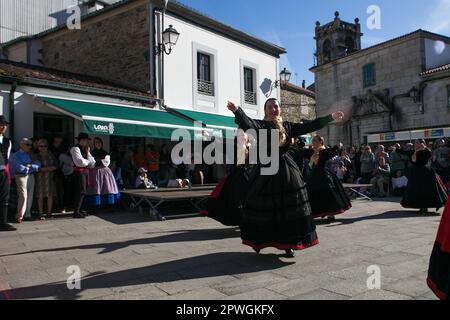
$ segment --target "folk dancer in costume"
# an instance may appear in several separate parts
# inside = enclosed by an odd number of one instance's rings
[[[400,151],[409,156],[411,164],[410,175],[408,179],[408,184],[403,198],[401,203],[404,208],[411,208],[420,209],[419,213],[427,213],[429,208],[436,208],[436,213],[447,202],[448,194],[446,188],[441,179],[433,169],[429,165],[432,154],[430,150],[426,147],[424,140],[416,140],[414,150],[406,151]]]
[[[103,147],[103,141],[99,138],[94,138],[94,149],[91,154],[95,161],[95,168],[89,169],[89,184],[87,192],[86,203],[87,207],[106,206],[112,206],[119,201],[120,195],[116,181],[112,172],[109,167],[111,162],[110,155]]]
[[[226,226],[240,226],[241,209],[245,193],[241,191],[248,189],[251,175],[255,172],[255,166],[249,163],[249,150],[252,138],[239,128],[237,137],[235,141],[236,153],[235,161],[236,165],[231,169],[230,173],[221,180],[206,202],[205,209],[200,212],[201,214],[217,221]]]
[[[342,183],[334,173],[326,167],[326,162],[338,154],[338,148],[326,148],[323,137],[315,136],[312,141],[313,145],[312,154],[310,158],[311,175],[307,178],[307,184],[308,196],[312,211],[313,218],[321,218],[328,217],[330,221],[335,219],[335,215],[341,214],[350,209],[351,205],[350,199],[346,193]]]
[[[440,300],[450,300],[450,201],[448,201],[445,207],[442,217],[436,240],[433,249],[430,259],[428,274],[427,283],[430,288]]]
[[[259,158],[255,167],[255,173],[251,175],[249,183],[242,190],[238,185],[234,186],[237,192],[241,192],[243,198],[240,219],[241,238],[244,244],[250,246],[257,252],[264,248],[271,247],[286,251],[288,257],[294,257],[294,250],[301,250],[318,244],[318,239],[312,217],[307,190],[298,166],[293,158],[290,151],[292,138],[318,130],[335,120],[342,120],[344,115],[341,111],[305,124],[285,122],[281,117],[281,109],[278,101],[272,98],[266,101],[264,106],[265,114],[264,120],[255,120],[248,117],[243,110],[232,103],[228,103],[228,109],[234,113],[236,124],[245,131],[252,129],[256,130],[258,149],[263,148],[265,143],[267,142],[267,154],[271,154],[271,149],[279,147],[278,168],[277,172],[271,175],[262,174],[262,170],[270,165],[263,165]],[[271,147],[272,136],[276,131],[277,144]],[[264,136],[268,141],[263,141]]]
[[[14,231],[17,229],[8,223],[8,205],[10,189],[10,186],[8,170],[8,163],[11,152],[12,146],[11,141],[7,138],[4,135],[7,129],[9,123],[3,115],[0,115],[0,231]]]
[[[87,212],[83,210],[83,206],[85,197],[87,193],[88,184],[89,178],[89,169],[95,167],[95,160],[90,151],[89,143],[90,137],[85,133],[80,133],[77,138],[78,144],[72,148],[71,148],[70,152],[74,165],[74,174],[73,178],[75,183],[74,187],[75,201],[75,208],[73,218],[84,218],[87,216]]]

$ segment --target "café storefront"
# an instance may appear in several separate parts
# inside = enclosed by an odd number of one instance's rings
[[[367,137],[367,143],[372,145],[381,144],[388,146],[392,145],[396,143],[405,143],[413,142],[417,139],[423,139],[430,143],[437,139],[442,138],[450,137],[450,126],[448,127],[429,128],[409,130],[394,132],[388,132],[369,134]]]

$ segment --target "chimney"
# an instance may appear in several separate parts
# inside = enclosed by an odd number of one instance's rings
[[[306,86],[306,82],[304,79],[302,82],[302,88],[304,88],[305,90]]]

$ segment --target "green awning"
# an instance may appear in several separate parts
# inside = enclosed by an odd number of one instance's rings
[[[206,128],[213,129],[215,133],[217,130],[221,131],[222,137],[235,137],[237,132],[238,126],[235,122],[235,118],[221,115],[207,113],[188,110],[178,109],[173,109],[180,113],[197,121],[201,122],[206,125]]]
[[[202,128],[194,128],[194,124],[190,121],[176,116],[164,111],[150,109],[143,107],[136,107],[121,105],[115,105],[95,103],[89,102],[42,97],[42,100],[49,106],[82,121],[84,126],[84,131],[87,133],[105,135],[112,135],[134,137],[150,137],[164,139],[171,139],[172,132],[176,129],[187,129],[192,137],[195,131],[195,138],[202,138]],[[206,129],[208,132],[213,130]]]

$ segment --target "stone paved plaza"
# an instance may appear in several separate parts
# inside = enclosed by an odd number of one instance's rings
[[[258,255],[241,243],[238,229],[225,227],[208,218],[195,217],[155,222],[138,213],[122,213],[91,216],[83,220],[60,218],[45,221],[26,222],[18,226],[18,232],[0,233],[0,299],[181,299],[185,300],[208,299],[275,299],[371,299],[436,299],[425,283],[429,258],[440,220],[439,216],[423,215],[402,209],[395,198],[383,201],[355,200],[353,209],[330,224],[318,222],[319,245],[301,252],[293,259],[286,258],[283,252],[268,248]],[[80,290],[67,290],[67,266],[79,265],[82,277]],[[377,264],[381,270],[381,290],[367,289],[367,267]]]

